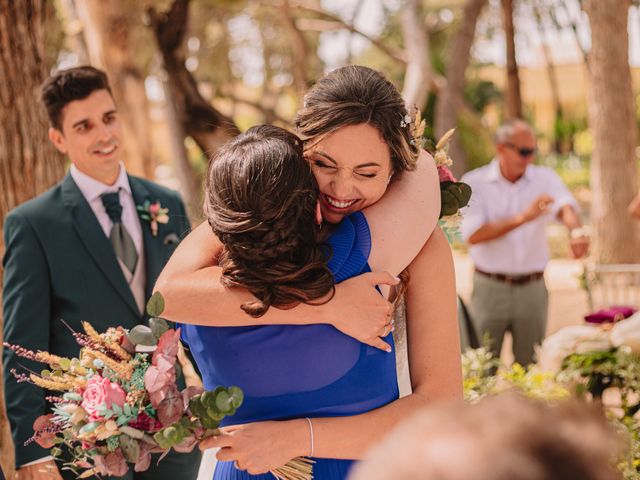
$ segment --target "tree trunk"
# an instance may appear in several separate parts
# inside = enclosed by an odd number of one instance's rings
[[[438,139],[448,130],[457,126],[459,117],[464,107],[464,91],[466,80],[465,74],[470,60],[470,51],[473,44],[478,19],[488,0],[468,0],[464,6],[461,20],[457,31],[451,41],[451,48],[447,56],[446,71],[446,87],[441,92],[437,99],[435,119],[435,132]],[[454,161],[452,168],[455,175],[459,176],[468,169],[466,156],[458,135],[454,135],[450,143],[449,153]]]
[[[402,95],[409,110],[413,111],[414,106],[421,110],[424,108],[429,90],[432,71],[429,50],[429,40],[424,23],[424,18],[419,0],[408,0],[404,6],[401,13],[400,22],[405,51],[412,53],[408,56],[408,61],[405,73]]]
[[[148,10],[150,21],[163,61],[163,66],[167,75],[168,90],[172,98],[166,100],[174,102],[176,117],[184,129],[184,133],[193,139],[205,155],[209,156],[213,154],[227,141],[240,132],[232,120],[221,113],[202,97],[198,89],[197,82],[185,66],[184,39],[187,27],[189,0],[174,0],[168,12],[158,13],[152,6]],[[183,194],[191,212],[200,211],[199,199],[200,187],[191,166],[187,163],[176,165],[176,171],[182,172]],[[184,163],[185,159],[176,159],[176,161]]]
[[[77,0],[76,5],[76,12],[85,25],[84,34],[90,60],[92,64],[107,71],[116,104],[123,124],[125,139],[125,150],[124,159],[129,172],[138,175],[153,178],[155,166],[152,150],[151,131],[148,102],[144,85],[145,75],[137,64],[135,58],[136,46],[131,32],[136,15],[131,14],[129,4],[124,0]]]
[[[541,11],[538,6],[534,3],[532,7],[533,9],[538,31],[542,40],[541,47],[545,61],[554,110],[554,126],[557,126],[559,122],[563,120],[563,114],[556,71],[549,43],[543,23]],[[558,136],[557,128],[554,134],[554,149],[556,153],[562,153],[563,149],[562,138]]]
[[[309,56],[306,39],[301,31],[297,27],[288,0],[284,0],[281,7],[282,17],[285,26],[291,40],[292,62],[291,69],[298,98],[301,100],[309,86],[307,75],[308,69],[307,64]]]
[[[594,146],[591,164],[592,222],[594,229],[592,252],[598,263],[637,263],[640,259],[640,239],[638,225],[628,216],[627,207],[637,191],[637,171],[635,150],[636,142],[636,129],[634,115],[634,101],[628,55],[629,43],[627,25],[630,0],[585,0],[584,7],[590,20],[592,45],[589,55],[589,120]]]
[[[53,15],[52,6],[49,0],[0,0],[0,86],[0,174],[0,224],[4,224],[5,216],[12,208],[42,192],[61,179],[64,174],[64,159],[53,147],[47,136],[48,127],[43,110],[39,103],[39,87],[49,73],[44,57],[46,21]],[[13,448],[5,410],[4,395],[0,388],[0,451],[2,467],[7,478],[13,478]],[[0,256],[4,255],[4,242],[0,231]],[[0,280],[2,277],[2,269],[0,265]]]
[[[515,0],[501,0],[506,47],[507,69],[506,108],[506,119],[522,118],[522,106],[518,68],[516,57],[515,40],[515,35],[513,19],[513,5]]]

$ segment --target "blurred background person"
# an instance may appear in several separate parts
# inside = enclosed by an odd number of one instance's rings
[[[425,409],[408,419],[368,453],[365,460],[355,467],[350,480],[601,480],[622,479],[614,464],[616,456],[621,452],[621,441],[602,413],[593,407],[572,400],[553,405],[534,401],[512,394],[485,398],[477,404],[449,403]]]
[[[533,360],[534,346],[542,342],[546,331],[548,307],[548,293],[544,280],[544,270],[549,260],[549,249],[546,234],[547,224],[558,219],[569,229],[571,251],[574,257],[581,258],[587,253],[589,243],[581,224],[576,201],[556,173],[548,167],[533,165],[537,146],[532,128],[521,119],[504,123],[496,132],[496,158],[489,164],[465,174],[460,180],[469,184],[473,191],[469,206],[462,211],[463,216],[461,231],[463,239],[470,244],[469,252],[475,266],[470,310],[472,321],[480,337],[490,335],[492,352],[499,357],[505,332],[509,329],[513,336],[513,350],[516,362],[528,366]]]

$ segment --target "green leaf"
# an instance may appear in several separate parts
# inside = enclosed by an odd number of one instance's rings
[[[447,216],[456,214],[459,208],[459,204],[457,199],[454,194],[448,191],[441,191],[441,216]]]
[[[209,417],[205,416],[206,417],[200,417],[200,419],[202,426],[206,429],[215,429],[219,427],[220,422]]]
[[[127,337],[132,344],[136,345],[153,346],[157,344],[156,339],[151,330],[148,326],[144,325],[136,325],[127,335]]]
[[[69,359],[65,358],[61,358],[59,362],[60,368],[63,370],[68,371],[71,366],[71,362]]]
[[[157,317],[149,318],[149,326],[156,339],[158,339],[167,331],[171,328],[169,324],[165,319]]]
[[[205,408],[215,407],[216,403],[216,397],[217,393],[213,391],[206,391],[200,395],[200,401]]]
[[[123,409],[124,407],[124,411],[125,415],[129,416],[133,415],[132,414],[131,408],[129,404],[125,403]]]
[[[244,395],[242,390],[239,387],[235,386],[231,386],[228,390],[231,397],[231,402],[234,408],[239,408],[242,404],[244,399]]]
[[[205,413],[207,413],[206,418],[219,422],[221,420],[225,417],[225,414],[216,409],[212,408],[208,408]]]
[[[222,412],[227,412],[233,408],[231,402],[231,397],[227,391],[221,391],[217,394],[215,403],[216,407]]]
[[[55,457],[57,457],[61,455],[62,454],[62,450],[60,448],[56,447],[55,447],[51,449],[51,455]]]
[[[63,399],[71,401],[81,401],[83,400],[82,396],[76,393],[72,392],[68,392],[63,394]]]
[[[97,422],[92,422],[85,425],[80,429],[79,434],[85,434],[93,432],[99,425],[99,423]]]
[[[123,413],[122,407],[115,403],[112,403],[111,408],[115,414],[120,415],[124,414]]]
[[[461,191],[462,195],[461,194],[460,208],[467,206],[470,200],[472,195],[472,191],[471,187],[467,184],[463,182],[460,182],[457,184]]]
[[[150,317],[159,317],[162,313],[164,311],[165,305],[164,299],[162,295],[159,291],[156,291],[151,297],[147,303],[147,312]]]

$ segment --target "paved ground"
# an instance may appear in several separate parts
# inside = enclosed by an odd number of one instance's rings
[[[579,286],[579,276],[582,271],[582,261],[574,260],[559,259],[551,260],[545,272],[545,280],[550,294],[549,317],[547,336],[566,326],[580,324],[583,320],[584,315],[588,312],[586,293]],[[472,288],[473,265],[468,255],[454,251],[454,258],[456,273],[456,279],[458,292],[465,301],[469,299]],[[512,359],[510,339],[506,339],[503,347],[502,358],[509,363]]]

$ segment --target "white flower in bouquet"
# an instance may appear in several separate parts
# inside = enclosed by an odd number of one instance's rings
[[[566,327],[545,339],[542,345],[538,350],[538,364],[541,370],[555,372],[560,370],[563,359],[573,353],[584,353],[594,351],[605,351],[612,348],[611,341],[608,332],[594,326],[579,325]]]
[[[629,347],[633,353],[640,353],[640,313],[637,313],[632,316],[615,324],[610,332],[610,340],[614,347]]]

